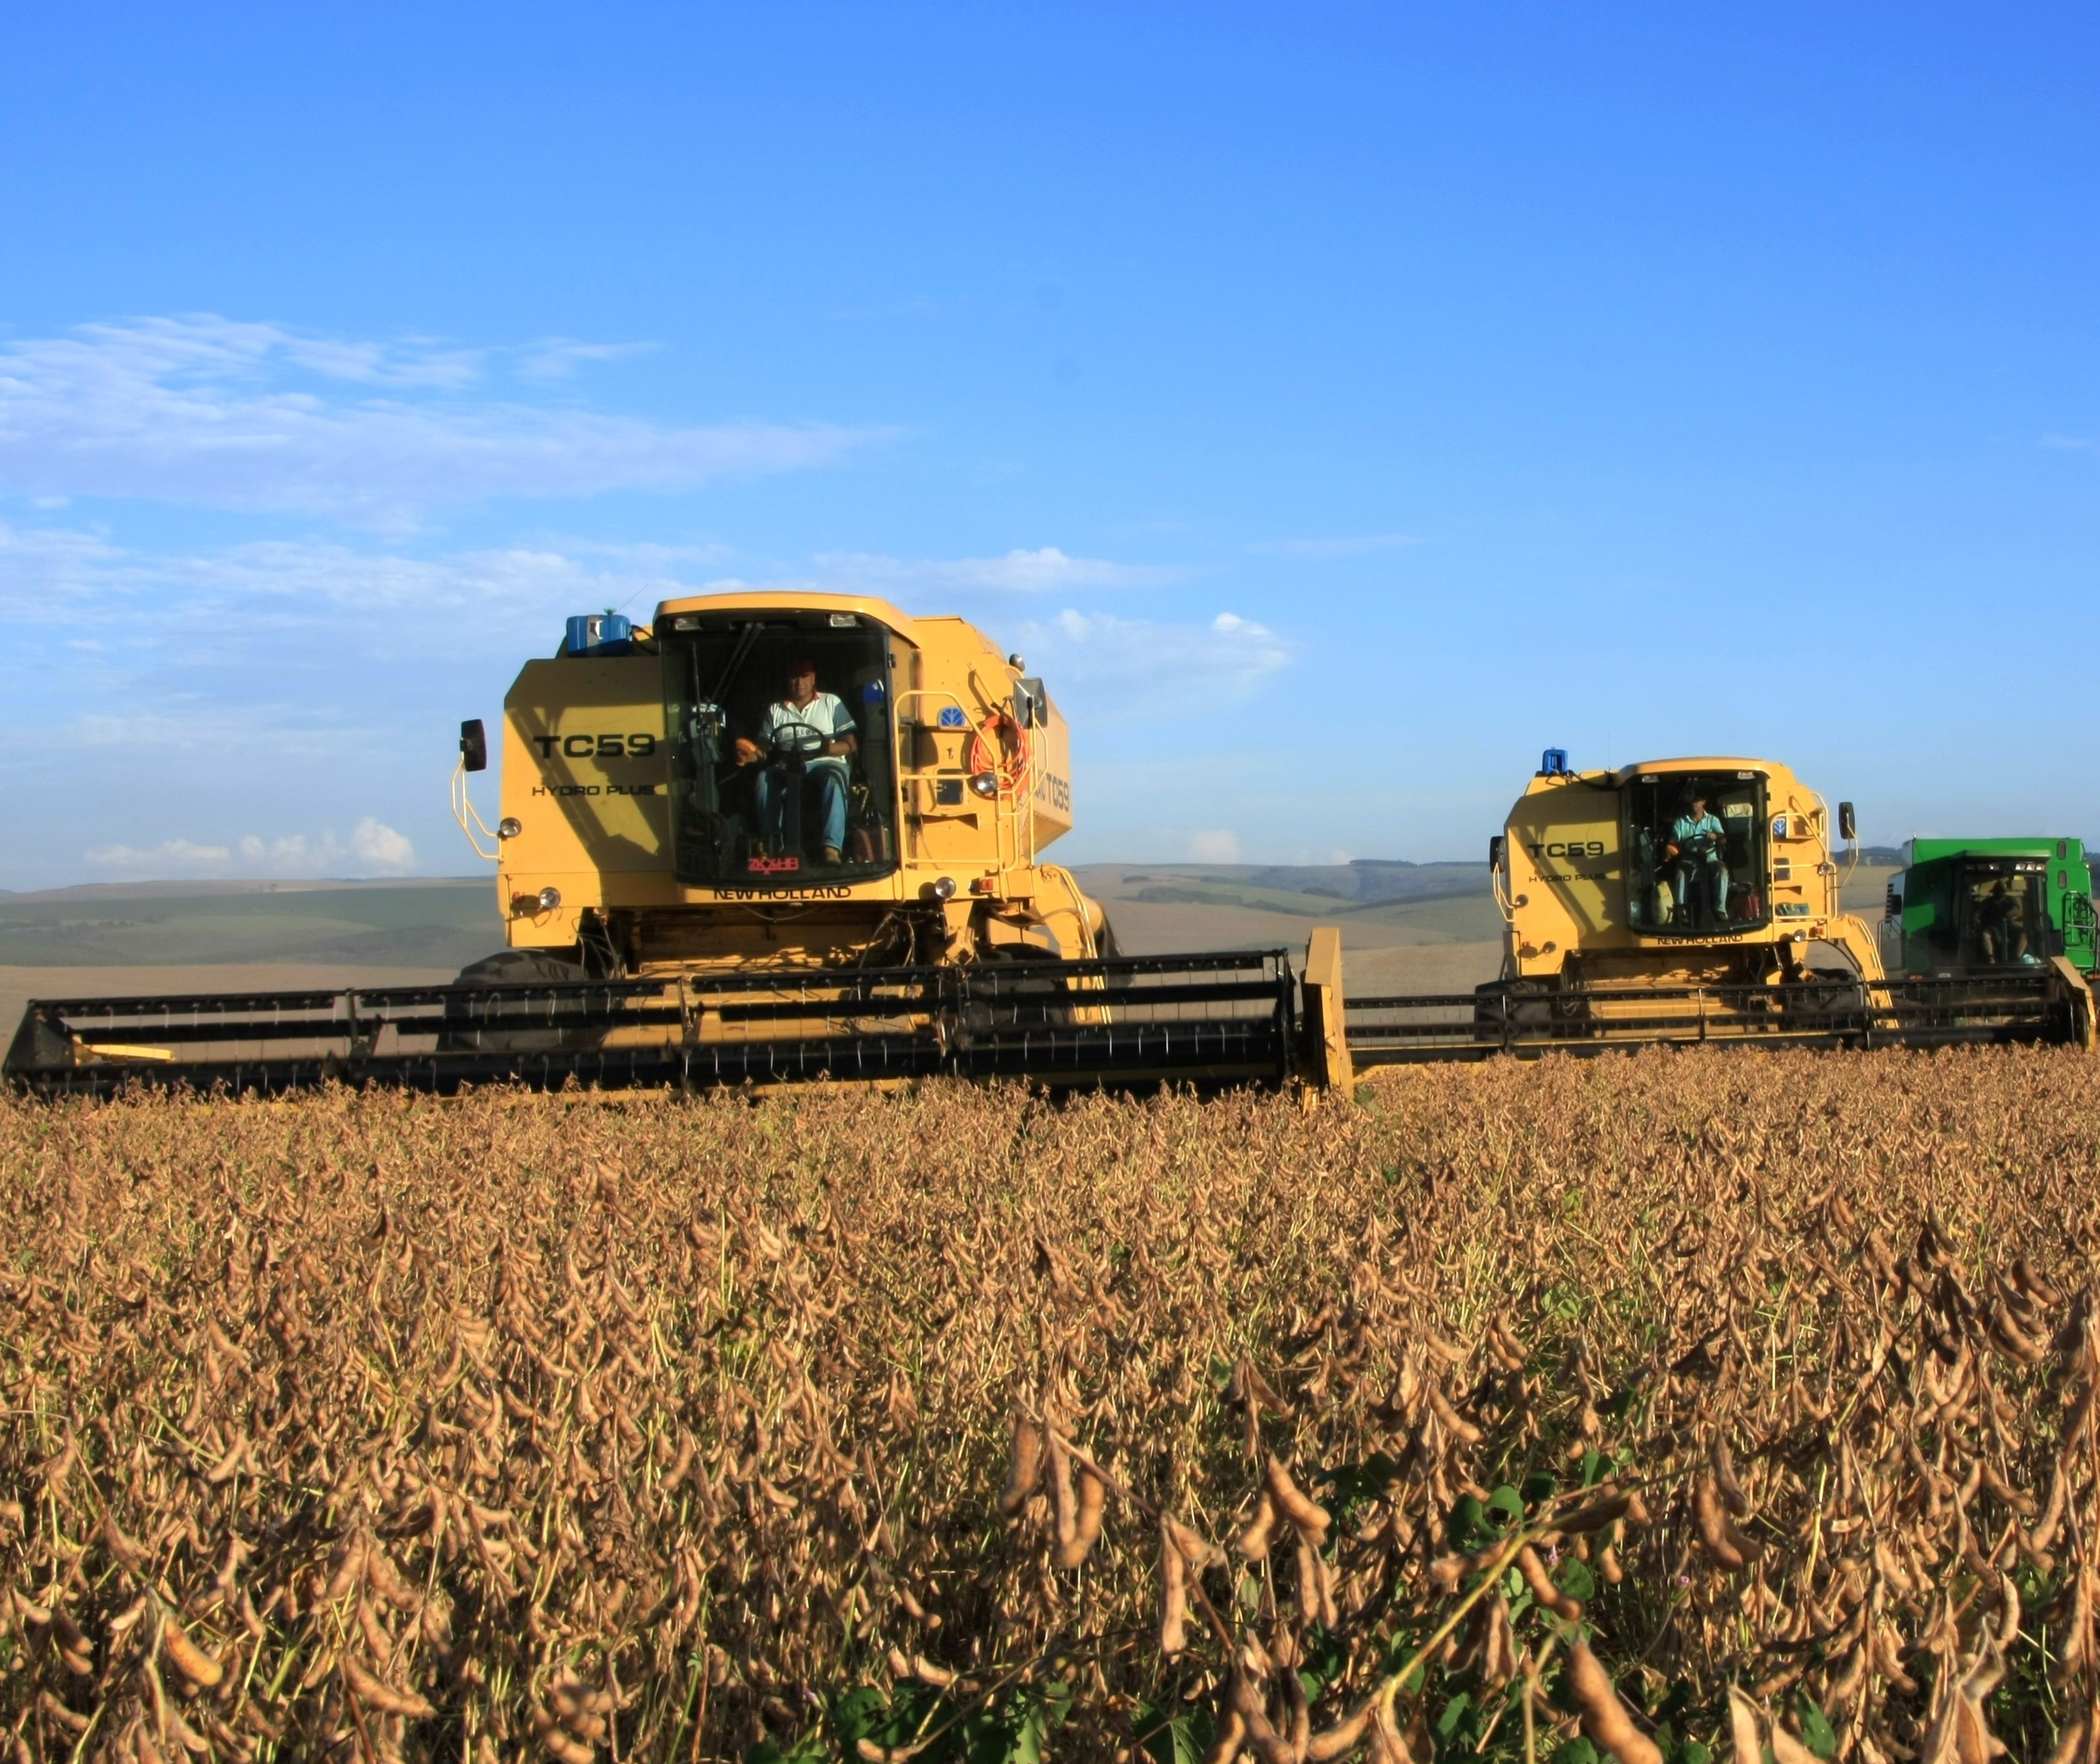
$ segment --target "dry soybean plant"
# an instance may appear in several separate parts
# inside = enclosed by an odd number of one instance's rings
[[[281,1105],[143,1098],[104,1106],[0,1105],[0,1196],[19,1224],[0,1281],[0,1721],[20,1758],[985,1759],[1604,1759],[2100,1760],[2094,1622],[2100,1143],[2083,1056],[1982,1052],[1936,1056],[1653,1056],[1401,1072],[1312,1111],[1284,1096],[1041,1099],[1017,1088],[709,1100],[320,1096]]]

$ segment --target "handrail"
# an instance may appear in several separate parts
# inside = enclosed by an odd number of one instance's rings
[[[501,861],[500,834],[488,827],[472,803],[466,783],[464,754],[456,762],[451,780],[452,808],[454,818],[479,858],[492,862]],[[497,842],[495,849],[484,850],[476,836],[477,829],[481,837]]]

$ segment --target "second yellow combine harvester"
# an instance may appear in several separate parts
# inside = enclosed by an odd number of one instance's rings
[[[2093,999],[2083,976],[2061,956],[2032,968],[1941,978],[1887,976],[1872,931],[1842,906],[1842,884],[1857,854],[1851,804],[1830,805],[1780,763],[1724,756],[1663,760],[1596,772],[1571,770],[1562,751],[1551,749],[1489,850],[1493,888],[1506,924],[1502,977],[1471,994],[1355,999],[1347,1004],[1348,1043],[1355,1064],[1659,1043],[1702,1043],[1869,1046],[2023,1039],[2093,1043]],[[1838,862],[1833,835],[1851,848],[1848,862]]]

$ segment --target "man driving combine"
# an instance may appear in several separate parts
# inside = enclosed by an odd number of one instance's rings
[[[1710,812],[1704,792],[1693,792],[1687,797],[1683,810],[1674,822],[1664,854],[1674,863],[1677,910],[1686,924],[1697,925],[1702,904],[1710,914],[1710,925],[1700,925],[1699,928],[1717,928],[1726,923],[1729,878],[1725,860],[1725,829],[1720,819]]]
[[[788,697],[769,706],[756,741],[739,737],[735,751],[739,766],[763,765],[755,781],[755,795],[762,831],[774,854],[798,853],[804,830],[796,825],[814,799],[822,825],[822,862],[837,865],[845,839],[849,778],[847,757],[857,751],[857,725],[840,698],[817,690],[815,664],[804,656],[791,660],[787,671]]]
[[[2002,876],[1993,882],[1978,907],[1977,921],[1985,963],[1996,965],[2014,965],[2027,958],[2028,945],[2022,897],[2009,888]]]

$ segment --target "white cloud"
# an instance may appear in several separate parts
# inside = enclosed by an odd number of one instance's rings
[[[748,588],[964,593],[972,589],[1127,586],[1166,580],[1171,571],[1069,557],[1053,548],[991,559],[907,563],[860,554],[820,556],[810,576],[751,583],[735,576],[708,576],[731,554],[727,546],[570,540],[426,555],[320,538],[257,540],[197,554],[166,553],[122,547],[95,531],[0,524],[0,613],[44,616],[61,603],[80,627],[113,620],[132,637],[162,628],[190,644],[256,620],[293,621],[311,626],[349,624],[384,635],[396,610],[474,610],[527,621],[561,610],[620,606],[645,618],[664,598]],[[1224,615],[1213,629],[1258,642],[1266,633]]]
[[[1316,560],[1358,555],[1395,549],[1419,543],[1414,536],[1401,534],[1385,534],[1327,539],[1304,539],[1271,542],[1256,545],[1255,550]]]
[[[1113,700],[1113,714],[1132,718],[1182,716],[1191,701],[1243,697],[1290,661],[1290,646],[1270,628],[1229,612],[1220,612],[1206,625],[1133,620],[1066,608],[1051,620],[1022,627],[1023,646],[1034,668],[1054,676],[1053,690],[1067,681],[1096,701]]]
[[[261,700],[237,705],[198,701],[193,695],[155,694],[161,708],[127,712],[83,712],[46,727],[11,731],[15,760],[33,763],[37,751],[90,751],[115,756],[120,763],[160,763],[176,755],[228,756],[266,744],[278,761],[305,763],[336,757],[344,744],[344,732],[315,715],[311,707]]]
[[[88,862],[126,876],[175,877],[223,875],[232,862],[232,853],[227,846],[201,844],[179,836],[145,849],[114,844],[85,853]]]
[[[488,373],[488,355],[414,342],[381,343],[305,336],[279,326],[201,316],[85,326],[68,335],[0,345],[0,487],[28,496],[135,497],[232,509],[324,514],[377,526],[405,527],[432,506],[501,496],[582,496],[615,489],[676,490],[727,474],[786,470],[834,462],[874,434],[822,424],[741,423],[682,427],[466,394]],[[598,346],[562,342],[524,359],[545,365]]]
[[[28,614],[38,607],[45,611],[92,593],[121,564],[122,553],[104,539],[90,532],[52,528],[18,528],[0,521],[0,610]]]
[[[612,344],[589,343],[560,337],[546,339],[522,351],[518,360],[518,371],[526,377],[540,380],[563,379],[572,376],[579,368],[589,364],[629,359],[651,352],[657,346],[646,343]]]
[[[602,562],[595,567],[570,553],[585,548],[512,547],[422,558],[368,552],[326,541],[263,541],[201,557],[143,564],[170,587],[186,588],[200,595],[246,602],[265,599],[332,602],[350,608],[374,611],[414,606],[436,609],[477,605],[531,606],[553,599],[595,606],[613,594],[619,604],[641,597],[686,590],[660,549],[646,547],[624,557],[603,546],[588,548]]]
[[[123,549],[93,531],[15,527],[0,521],[0,614],[43,618],[61,605],[77,628],[113,621],[131,641],[161,631],[187,644],[214,640],[231,627],[263,618],[330,628],[348,623],[383,637],[397,610],[486,609],[521,621],[608,606],[647,609],[669,595],[695,592],[698,569],[720,561],[722,547],[579,543],[490,549],[424,557],[355,547],[331,540],[262,540],[190,556]]]
[[[1186,835],[1187,855],[1193,862],[1233,865],[1240,860],[1240,845],[1237,833],[1229,829],[1196,829]]]
[[[375,867],[404,871],[413,865],[415,856],[412,845],[406,836],[370,816],[358,822],[351,836],[351,848],[356,855]]]
[[[228,846],[177,836],[148,848],[112,844],[84,853],[87,861],[99,868],[128,879],[249,876],[311,877],[401,875],[412,869],[417,858],[410,840],[374,817],[366,817],[357,823],[346,839],[329,830],[316,835],[294,833],[267,839],[249,833]]]
[[[1017,548],[999,557],[946,560],[907,560],[865,553],[823,553],[814,560],[818,571],[825,578],[854,582],[1030,593],[1083,589],[1158,586],[1185,579],[1188,571],[1177,567],[1132,565],[1071,556],[1053,545],[1031,550]]]
[[[403,706],[389,681],[432,656],[421,634],[442,628],[447,669],[487,687],[553,642],[562,614],[611,606],[647,618],[662,598],[745,585],[708,571],[725,557],[723,547],[562,542],[425,555],[326,539],[262,540],[192,555],[126,548],[92,531],[0,525],[0,614],[54,635],[0,655],[0,702],[15,700],[5,769],[45,766],[49,752],[91,751],[124,764],[234,763],[266,750],[276,764],[328,769],[397,742],[401,716],[426,717],[427,705]],[[1086,723],[1159,721],[1251,695],[1290,663],[1294,647],[1268,626],[1227,610],[1200,622],[1140,619],[1069,606],[1004,631]],[[383,849],[339,840],[245,855],[269,873],[346,873],[344,866],[381,863]],[[798,585],[838,588],[835,573]],[[1071,559],[1099,572],[1125,567]]]
[[[667,570],[679,565],[712,566],[733,555],[733,548],[720,543],[675,545],[641,541],[606,542],[586,540],[564,540],[564,549],[580,556],[607,558],[630,567]]]

